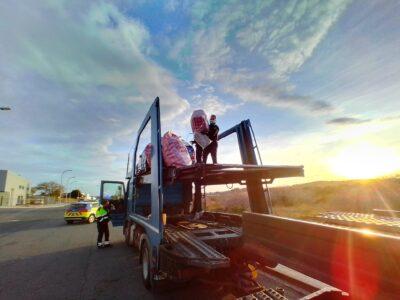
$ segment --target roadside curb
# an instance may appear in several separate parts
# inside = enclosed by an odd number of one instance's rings
[[[0,206],[0,209],[36,209],[51,208],[55,208],[64,207],[68,205],[69,204],[61,204],[57,205],[47,205],[29,206],[20,206],[8,207],[4,207]]]

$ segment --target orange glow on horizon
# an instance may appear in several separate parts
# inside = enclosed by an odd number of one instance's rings
[[[346,147],[339,152],[336,156],[329,159],[330,168],[334,174],[350,179],[367,179],[374,178],[390,174],[400,169],[400,156],[393,151],[392,149],[378,146],[366,143],[361,143],[363,144],[351,145]]]

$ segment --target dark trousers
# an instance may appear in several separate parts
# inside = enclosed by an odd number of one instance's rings
[[[98,235],[97,242],[100,243],[102,242],[103,236],[104,234],[105,236],[105,241],[109,241],[109,233],[108,222],[99,222],[97,223]]]
[[[207,163],[208,155],[211,154],[211,156],[213,164],[217,164],[217,151],[218,145],[217,141],[213,141],[204,149],[203,156],[203,163]]]
[[[195,148],[196,152],[196,163],[202,163],[203,159],[203,149],[199,144],[195,143],[196,149]]]

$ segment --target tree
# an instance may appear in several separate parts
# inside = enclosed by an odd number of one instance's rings
[[[49,181],[51,182],[44,182],[40,183],[36,186],[31,188],[33,194],[38,191],[39,191],[41,195],[46,196],[51,196],[56,197],[60,196],[61,192],[63,188],[61,185],[53,181]]]
[[[37,189],[36,187],[32,187],[30,190],[31,194],[34,195],[36,193]]]
[[[76,198],[74,199],[81,197],[82,195],[81,191],[77,189],[76,189],[72,191],[71,190],[70,197],[71,198]]]

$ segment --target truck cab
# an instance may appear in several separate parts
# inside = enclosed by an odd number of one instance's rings
[[[220,134],[218,138],[222,142],[224,138],[232,134],[236,135],[243,164],[199,164],[178,168],[164,166],[161,145],[160,101],[158,96],[151,106],[139,129],[132,156],[128,158],[126,181],[102,181],[100,197],[111,201],[111,217],[114,226],[122,226],[126,244],[139,249],[143,283],[147,289],[155,289],[162,282],[184,282],[192,280],[198,280],[222,287],[240,299],[298,299],[342,299],[348,296],[347,292],[334,286],[335,281],[329,276],[319,277],[315,270],[305,268],[281,256],[288,251],[285,246],[302,239],[300,235],[289,240],[277,235],[279,226],[286,229],[289,237],[296,230],[310,226],[301,222],[286,221],[281,218],[272,216],[272,206],[267,186],[279,178],[304,176],[303,166],[272,166],[262,165],[256,156],[256,144],[250,121],[245,120]],[[250,211],[243,215],[205,211],[203,190],[206,185],[240,184],[247,189]],[[151,147],[151,159],[147,168],[143,168],[143,157],[141,152],[150,140]],[[283,260],[289,264],[282,264]]]

